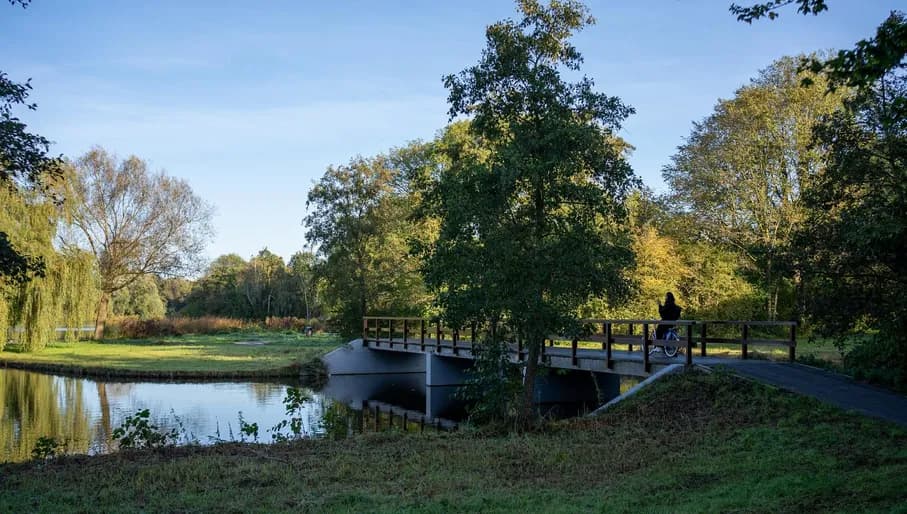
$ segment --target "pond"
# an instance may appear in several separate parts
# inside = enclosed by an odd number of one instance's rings
[[[369,397],[351,399],[341,392],[333,396],[331,385],[319,391],[298,382],[140,382],[92,379],[56,375],[13,369],[0,369],[0,462],[28,460],[37,440],[44,435],[65,443],[69,453],[99,454],[117,450],[111,434],[128,417],[143,409],[151,411],[151,421],[166,430],[177,429],[182,443],[212,444],[219,441],[240,440],[240,412],[245,422],[258,424],[260,442],[271,442],[271,428],[288,418],[284,403],[289,388],[299,388],[305,398],[296,417],[301,419],[300,433],[304,437],[344,437],[355,431],[394,428],[414,431],[434,426],[450,428],[453,423],[447,420],[423,420],[418,408],[426,402],[424,388],[420,391],[410,376],[387,375],[369,379]]]

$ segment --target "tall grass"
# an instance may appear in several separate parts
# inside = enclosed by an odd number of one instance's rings
[[[107,324],[106,338],[122,338],[139,339],[153,337],[159,337],[178,336],[192,334],[200,335],[207,334],[221,334],[247,330],[257,330],[304,331],[306,327],[312,327],[314,332],[322,332],[324,327],[322,321],[315,319],[309,320],[293,317],[269,317],[262,321],[251,321],[233,318],[214,316],[204,316],[200,317],[170,317],[161,319],[143,320],[136,317],[124,317],[116,319]]]

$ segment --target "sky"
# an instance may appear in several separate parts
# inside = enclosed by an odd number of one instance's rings
[[[27,10],[0,2],[0,69],[19,82],[31,77],[38,111],[19,113],[31,130],[54,141],[52,153],[76,158],[98,145],[123,157],[136,154],[157,169],[186,180],[198,195],[213,205],[215,235],[205,252],[208,259],[231,252],[247,258],[266,247],[287,259],[293,252],[309,248],[305,240],[306,193],[329,165],[344,164],[357,155],[371,156],[418,139],[429,140],[448,122],[443,75],[459,72],[477,62],[484,46],[484,27],[502,18],[515,17],[515,4],[509,0],[405,1],[336,0],[332,2],[301,1],[163,0],[144,2],[129,0],[34,0]],[[629,161],[646,185],[659,192],[666,190],[660,173],[695,122],[709,115],[718,99],[727,98],[778,57],[826,49],[851,48],[857,40],[871,36],[891,9],[907,10],[907,0],[831,0],[830,10],[817,17],[800,15],[789,6],[775,22],[740,23],[728,11],[730,0],[603,0],[586,2],[598,23],[575,36],[574,43],[586,59],[582,72],[594,80],[599,91],[619,97],[636,110],[619,133],[636,148]]]

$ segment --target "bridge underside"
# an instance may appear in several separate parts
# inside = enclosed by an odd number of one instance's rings
[[[384,340],[379,347],[373,341],[364,346],[361,340],[356,340],[322,357],[331,378],[325,392],[355,408],[380,396],[382,390],[387,384],[386,376],[395,375],[395,381],[425,396],[425,414],[432,419],[444,416],[462,409],[462,403],[454,393],[466,383],[473,360],[471,349],[461,343],[457,347],[441,345],[440,351],[421,351],[419,345],[390,344]],[[536,402],[541,408],[554,404],[574,404],[589,409],[620,395],[620,375],[642,376],[642,359],[613,360],[611,368],[607,368],[605,361],[584,351],[575,364],[569,351],[562,355],[561,349],[553,348],[546,356],[546,363],[552,370],[538,377],[536,384]],[[650,366],[655,369],[668,365],[654,362]],[[514,354],[511,361],[517,363],[518,357]]]

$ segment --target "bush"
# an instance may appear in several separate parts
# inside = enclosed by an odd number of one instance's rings
[[[902,392],[907,392],[907,365],[904,358],[904,350],[901,344],[893,338],[878,335],[856,344],[845,354],[844,363],[845,370],[859,380],[863,380],[889,387]]]
[[[152,320],[142,320],[135,317],[121,318],[109,324],[108,337],[139,338],[177,336],[188,334],[214,334],[232,332],[250,328],[250,324],[242,320],[230,318],[210,316],[198,317],[200,318],[177,317]]]
[[[324,323],[320,320],[316,318],[309,319],[294,317],[266,317],[264,324],[264,329],[275,330],[285,330],[304,331],[306,327],[312,327],[313,332],[324,332]]]

